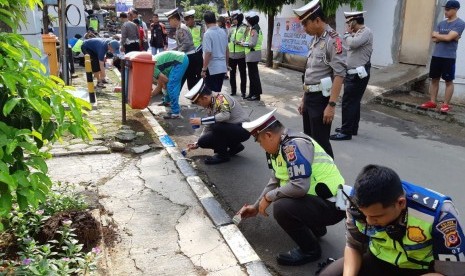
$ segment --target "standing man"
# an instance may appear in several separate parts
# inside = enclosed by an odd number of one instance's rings
[[[242,143],[250,138],[250,133],[242,127],[242,123],[248,121],[248,117],[241,105],[228,95],[221,93],[212,92],[205,84],[202,78],[195,87],[184,96],[193,103],[203,107],[207,110],[207,116],[200,118],[191,118],[190,123],[194,126],[204,125],[205,126],[201,135],[197,142],[188,144],[188,151],[199,148],[209,148],[214,150],[215,155],[204,160],[205,164],[210,165],[217,164],[229,161],[231,157],[245,149]]]
[[[167,34],[166,29],[164,24],[159,22],[159,19],[158,14],[154,14],[152,19],[151,30],[151,36],[150,43],[152,55],[154,55],[167,49],[168,43],[167,38]]]
[[[236,95],[237,90],[236,81],[236,74],[237,68],[239,68],[240,80],[240,91],[243,99],[246,97],[246,91],[247,77],[245,55],[245,48],[241,45],[237,43],[245,39],[247,27],[243,22],[245,16],[239,11],[234,11],[231,15],[232,20],[233,24],[230,29],[229,34],[229,44],[228,44],[230,53],[229,60],[229,64],[231,68],[230,77],[231,95]]]
[[[245,205],[238,213],[243,219],[259,215],[268,216],[266,209],[273,203],[273,216],[286,233],[294,240],[298,247],[284,253],[280,253],[277,257],[277,264],[295,266],[318,260],[321,256],[321,248],[317,238],[325,235],[327,231],[326,226],[336,224],[344,218],[344,212],[337,209],[335,205],[335,200],[339,185],[344,185],[344,180],[333,160],[321,147],[315,140],[306,135],[285,128],[273,115],[276,109],[271,112],[249,123],[243,123],[243,127],[248,130],[255,139],[266,152],[268,163],[273,175],[254,205]]]
[[[344,12],[346,19],[346,32],[344,35],[344,39],[348,47],[347,56],[347,74],[344,80],[344,92],[342,100],[342,126],[336,129],[336,134],[330,136],[330,140],[348,140],[352,139],[352,135],[357,135],[359,126],[360,116],[360,103],[368,83],[370,76],[370,61],[373,48],[373,35],[370,29],[364,25],[364,19],[363,15],[365,11],[360,12]]]
[[[185,23],[192,36],[193,41],[195,49],[195,53],[191,56],[189,63],[193,65],[190,67],[193,71],[193,78],[197,81],[201,79],[201,70],[203,65],[202,46],[202,40],[203,36],[202,27],[196,24],[195,19],[195,11],[193,9],[183,13]]]
[[[204,20],[206,24],[207,30],[204,35],[203,46],[203,66],[201,75],[205,80],[207,87],[216,92],[220,92],[222,87],[225,75],[227,71],[229,60],[228,38],[226,34],[216,23],[216,15],[211,11],[206,11],[204,14]]]
[[[107,52],[112,52],[115,56],[120,54],[120,43],[115,40],[106,39],[102,38],[91,38],[83,42],[81,48],[83,54],[88,54],[90,55],[92,71],[94,74],[94,76],[97,80],[97,87],[101,88],[105,88],[104,82],[106,83],[105,63],[105,59]]]
[[[129,16],[125,12],[121,12],[120,15],[120,19],[122,23],[121,30],[121,50],[126,54],[133,51],[139,51],[139,28],[136,24],[132,22],[132,17],[131,15],[131,20],[129,20]]]
[[[166,87],[167,92],[170,103],[171,111],[162,118],[167,119],[176,119],[180,118],[180,111],[179,100],[180,92],[182,87],[181,82],[189,63],[188,57],[183,52],[175,51],[165,51],[155,55],[154,57],[155,63],[155,68],[153,77],[158,81],[156,91],[162,92],[162,87]]]
[[[440,108],[441,112],[450,112],[450,101],[452,97],[454,89],[453,81],[455,77],[455,70],[456,54],[459,40],[465,27],[465,22],[457,17],[457,12],[460,7],[459,1],[451,0],[444,5],[446,20],[440,22],[432,34],[432,40],[435,44],[434,51],[431,59],[429,77],[431,78],[430,91],[430,101],[427,102],[421,105],[422,108],[436,108],[437,106],[436,102],[439,89],[439,83],[441,76],[446,85],[445,92],[444,102]]]
[[[175,38],[178,45],[172,50],[180,51],[186,53],[189,60],[189,66],[185,74],[182,79],[181,88],[187,79],[187,84],[189,91],[198,82],[199,78],[195,73],[197,69],[195,67],[195,47],[193,41],[192,35],[189,29],[185,24],[181,22],[181,14],[178,8],[176,8],[163,14],[168,18],[170,26],[177,29],[176,30]]]
[[[325,22],[326,18],[320,5],[318,0],[314,0],[299,9],[294,9],[294,12],[298,17],[307,34],[314,36],[313,40],[307,61],[303,81],[304,94],[298,110],[303,117],[303,125],[305,134],[310,136],[317,141],[330,156],[334,157],[331,145],[329,141],[331,126],[334,117],[336,104],[346,72],[346,51],[342,44],[342,41],[337,32],[334,30]]]
[[[453,276],[464,275],[465,267],[464,251],[465,247],[465,237],[458,219],[458,214],[450,198],[434,191],[402,181],[392,169],[377,165],[367,165],[361,172],[356,180],[351,201],[352,206],[347,210],[346,231],[346,245],[343,258],[333,263],[318,275],[323,276],[355,275],[364,276],[391,276],[444,275]]]

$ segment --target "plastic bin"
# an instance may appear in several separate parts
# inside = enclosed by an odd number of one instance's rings
[[[44,49],[44,52],[48,55],[49,59],[48,58],[49,64],[50,74],[56,76],[58,76],[59,72],[58,57],[57,52],[57,41],[58,41],[57,37],[53,34],[43,34],[42,37]]]
[[[145,52],[131,52],[125,55],[126,65],[126,72],[124,72],[124,76],[126,79],[126,85],[127,101],[131,108],[136,109],[143,109],[148,106],[151,96],[153,75],[155,66],[155,62],[152,58],[151,53]]]

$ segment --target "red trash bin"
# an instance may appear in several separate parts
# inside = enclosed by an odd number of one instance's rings
[[[127,74],[126,83],[128,104],[134,109],[143,109],[147,107],[151,97],[153,73],[154,73],[155,62],[152,58],[151,53],[145,52],[131,52],[125,55],[125,59],[127,60]]]

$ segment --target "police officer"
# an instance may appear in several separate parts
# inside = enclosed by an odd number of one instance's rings
[[[228,39],[229,43],[228,45],[230,53],[229,58],[229,64],[231,68],[230,77],[231,95],[236,95],[237,90],[236,81],[236,71],[239,67],[240,81],[240,89],[242,97],[243,98],[247,97],[246,96],[247,72],[246,71],[245,48],[239,44],[236,43],[236,41],[242,41],[245,37],[247,25],[243,23],[244,15],[239,11],[233,11],[231,14],[233,24],[230,29]]]
[[[192,35],[189,29],[186,25],[181,22],[181,14],[178,8],[176,8],[163,14],[168,18],[170,26],[176,29],[175,40],[176,38],[177,46],[173,49],[179,51],[186,53],[189,60],[189,66],[182,80],[181,87],[182,87],[187,79],[188,90],[190,89],[197,83],[200,78],[196,73],[198,70],[196,62],[196,50],[194,44]]]
[[[359,12],[345,12],[346,21],[347,27],[344,35],[344,39],[348,47],[347,56],[347,74],[344,80],[344,92],[342,100],[342,126],[336,129],[336,134],[330,136],[330,140],[348,140],[352,139],[352,135],[357,135],[360,118],[360,102],[367,86],[370,76],[370,60],[373,49],[373,35],[370,29],[364,25],[364,19],[363,15],[365,11]]]
[[[325,22],[326,18],[320,5],[318,0],[314,0],[304,6],[294,10],[307,34],[314,36],[308,57],[304,77],[304,93],[301,104],[298,109],[303,118],[304,132],[317,141],[330,156],[334,156],[329,139],[332,122],[334,118],[336,104],[346,72],[346,51],[338,34]]]
[[[262,89],[259,73],[258,67],[258,63],[261,59],[261,51],[263,36],[261,29],[259,25],[259,15],[255,12],[252,11],[246,14],[246,19],[249,25],[248,31],[246,33],[245,42],[241,43],[239,42],[240,45],[245,47],[246,62],[248,70],[249,82],[249,93],[246,98],[247,100],[252,101],[258,101],[261,99]]]
[[[464,275],[465,267],[465,260],[464,255],[465,245],[464,241],[465,237],[458,220],[458,214],[449,197],[428,189],[400,180],[399,176],[391,169],[376,165],[368,165],[361,172],[356,180],[350,207],[347,212],[347,229],[346,233],[347,241],[343,258],[333,263],[319,275],[358,275],[362,276],[373,275],[381,276],[388,275]]]
[[[344,218],[345,214],[335,207],[335,197],[340,184],[344,184],[344,180],[332,159],[315,140],[304,134],[287,129],[273,116],[275,110],[251,122],[243,123],[243,127],[252,133],[255,139],[266,152],[269,166],[273,174],[267,185],[254,205],[245,205],[238,213],[243,218],[253,217],[259,214],[268,216],[266,209],[273,203],[273,216],[286,233],[295,241],[298,247],[277,256],[277,263],[283,265],[300,265],[317,260],[321,255],[321,249],[317,238],[326,234],[326,226],[336,224]]]
[[[192,9],[183,13],[184,21],[190,32],[192,36],[195,49],[195,52],[190,59],[190,62],[194,64],[190,67],[195,71],[191,73],[195,76],[193,78],[198,81],[201,77],[201,71],[203,64],[202,47],[202,43],[203,33],[202,26],[196,24],[195,19],[195,10]]]
[[[209,148],[214,150],[215,155],[204,160],[205,164],[210,165],[217,164],[229,161],[230,158],[245,149],[242,143],[250,138],[250,133],[242,127],[242,123],[248,121],[248,117],[240,104],[231,96],[221,93],[212,92],[205,84],[204,79],[202,79],[184,96],[193,103],[203,107],[207,110],[207,116],[200,118],[198,117],[190,119],[190,123],[194,126],[204,125],[205,126],[199,140],[195,143],[188,144],[188,151],[199,148]]]

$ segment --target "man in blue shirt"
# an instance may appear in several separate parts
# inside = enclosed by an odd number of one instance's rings
[[[115,40],[106,39],[102,38],[93,38],[87,40],[83,43],[81,48],[83,53],[90,55],[92,70],[94,74],[94,78],[98,79],[97,87],[104,88],[105,78],[106,77],[105,70],[105,65],[104,65],[106,53],[109,52],[113,53],[115,55],[120,55],[120,43]]]
[[[436,103],[439,87],[439,83],[441,76],[446,85],[445,92],[444,102],[440,108],[441,112],[447,112],[451,109],[449,105],[453,94],[454,86],[453,81],[455,77],[455,71],[456,53],[459,40],[465,27],[465,22],[457,17],[457,12],[460,7],[460,3],[455,0],[449,0],[444,7],[446,20],[440,22],[432,34],[432,40],[435,44],[434,50],[431,61],[429,76],[431,78],[430,93],[431,100],[421,105],[422,108],[436,108],[438,103]]]

